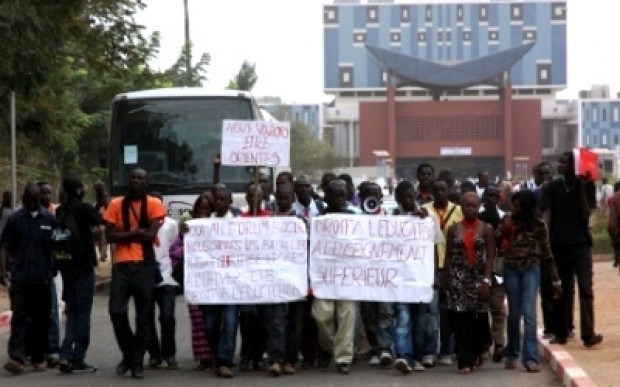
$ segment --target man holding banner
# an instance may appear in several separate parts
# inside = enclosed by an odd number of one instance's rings
[[[318,365],[322,368],[328,367],[333,353],[337,364],[337,371],[342,374],[349,374],[354,352],[354,341],[356,302],[351,300],[325,299],[316,294],[317,298],[313,299],[312,314],[316,322],[318,330],[319,348]],[[352,214],[347,208],[346,185],[342,180],[332,180],[325,188],[325,200],[327,206],[323,214]]]
[[[304,314],[305,300],[283,303],[276,303],[265,305],[267,336],[267,350],[270,366],[268,370],[271,376],[290,375],[295,373],[295,366],[300,346]],[[273,216],[284,217],[296,217],[295,210],[291,207],[294,200],[293,186],[289,183],[277,184],[275,195],[276,207]]]

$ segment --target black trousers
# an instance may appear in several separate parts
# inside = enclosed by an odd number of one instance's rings
[[[109,302],[109,312],[116,339],[125,361],[134,366],[142,365],[145,352],[149,344],[150,332],[150,325],[152,320],[153,306],[152,302],[156,265],[151,263],[118,263],[113,266]],[[130,297],[134,297],[135,315],[135,334],[131,328],[128,315],[128,305]]]
[[[241,355],[242,359],[246,359],[251,362],[258,362],[262,360],[262,356],[266,349],[267,335],[265,316],[266,305],[243,305],[240,309],[240,317],[239,321],[241,338]]]
[[[274,362],[296,364],[300,346],[303,324],[305,301],[298,302],[271,304],[266,306],[267,336],[267,351],[270,364]]]
[[[458,349],[458,369],[467,367],[473,370],[476,361],[479,356],[488,349],[488,343],[491,342],[491,338],[488,313],[466,312],[460,312],[452,311],[451,316],[452,327],[455,333],[456,345]]]
[[[49,284],[31,284],[25,285],[12,283],[9,290],[9,294],[12,312],[11,329],[8,346],[8,354],[10,358],[23,364],[25,360],[27,342],[29,345],[29,351],[32,364],[43,363],[48,342],[48,331],[50,322],[51,304],[51,296]],[[32,336],[27,338],[27,334]]]
[[[148,351],[152,359],[161,360],[167,360],[176,355],[176,341],[175,334],[176,328],[175,309],[177,286],[167,285],[155,287],[152,300],[154,312],[156,304],[159,311],[159,320],[161,331],[161,342],[160,340],[155,320],[155,313],[153,312],[150,329],[150,335]]]
[[[562,282],[563,294],[560,299],[554,300],[553,309],[553,323],[555,336],[561,339],[566,339],[572,323],[572,308],[575,276],[577,279],[577,283],[580,306],[580,331],[582,340],[588,340],[595,335],[594,326],[594,312],[593,305],[594,299],[592,283],[593,279],[591,248],[585,244],[578,245],[552,246],[552,251],[555,258],[559,276]]]
[[[304,359],[309,365],[313,365],[318,353],[318,330],[314,319],[311,313],[312,304],[314,297],[309,295],[305,301],[300,301],[303,310],[302,325],[302,330],[300,342],[300,350]]]

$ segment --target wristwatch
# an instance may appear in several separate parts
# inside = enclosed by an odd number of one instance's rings
[[[490,278],[486,277],[482,279],[482,282],[488,285],[491,285],[491,281]]]

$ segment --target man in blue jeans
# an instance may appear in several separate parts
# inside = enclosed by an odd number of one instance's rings
[[[60,352],[59,370],[64,373],[90,373],[98,371],[96,367],[85,362],[85,357],[90,341],[90,324],[94,293],[95,279],[94,267],[97,266],[97,261],[91,228],[102,224],[101,216],[90,204],[81,202],[84,196],[84,187],[82,181],[76,178],[65,178],[62,185],[67,200],[56,210],[57,218],[60,221],[67,218],[69,213],[73,215],[79,231],[79,238],[82,250],[80,255],[63,260],[57,258],[57,264],[60,270],[63,282],[63,297],[66,307],[66,324],[65,333]]]
[[[215,371],[217,376],[223,378],[232,378],[234,375],[232,371],[233,360],[235,352],[236,338],[239,325],[239,307],[236,305],[201,305],[200,308],[203,313],[208,340],[211,350],[215,358]],[[234,211],[231,206],[232,200],[232,193],[229,188],[220,183],[214,191],[216,199],[214,205],[214,216],[221,218],[230,219],[234,218],[238,212]]]
[[[433,312],[438,315],[438,299],[435,290],[433,300],[429,303],[396,303],[395,308],[396,327],[394,345],[397,358],[395,362],[395,368],[406,375],[413,370],[424,371],[425,367],[422,362],[425,356],[432,355],[427,360],[434,361],[434,356],[437,350],[439,328],[438,323],[432,324],[434,320],[428,322],[426,316]],[[416,203],[414,186],[408,181],[401,181],[395,189],[395,197],[399,207],[394,210],[393,215],[402,216],[417,216],[423,218],[427,216],[427,212],[420,209]],[[437,223],[433,220],[435,232],[435,246],[444,240],[443,235]]]

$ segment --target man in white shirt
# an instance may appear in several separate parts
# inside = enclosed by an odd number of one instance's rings
[[[167,369],[174,370],[178,369],[178,364],[176,360],[175,317],[175,302],[178,284],[172,277],[172,266],[169,253],[170,247],[179,233],[178,223],[167,215],[157,233],[158,242],[154,246],[155,255],[162,280],[156,285],[153,295],[153,303],[159,308],[159,318],[161,329],[161,343],[159,339],[155,322],[155,313],[153,312],[149,345],[147,349],[150,356],[149,363],[149,369],[159,368],[165,361]],[[156,191],[149,194],[163,201],[162,195]]]

